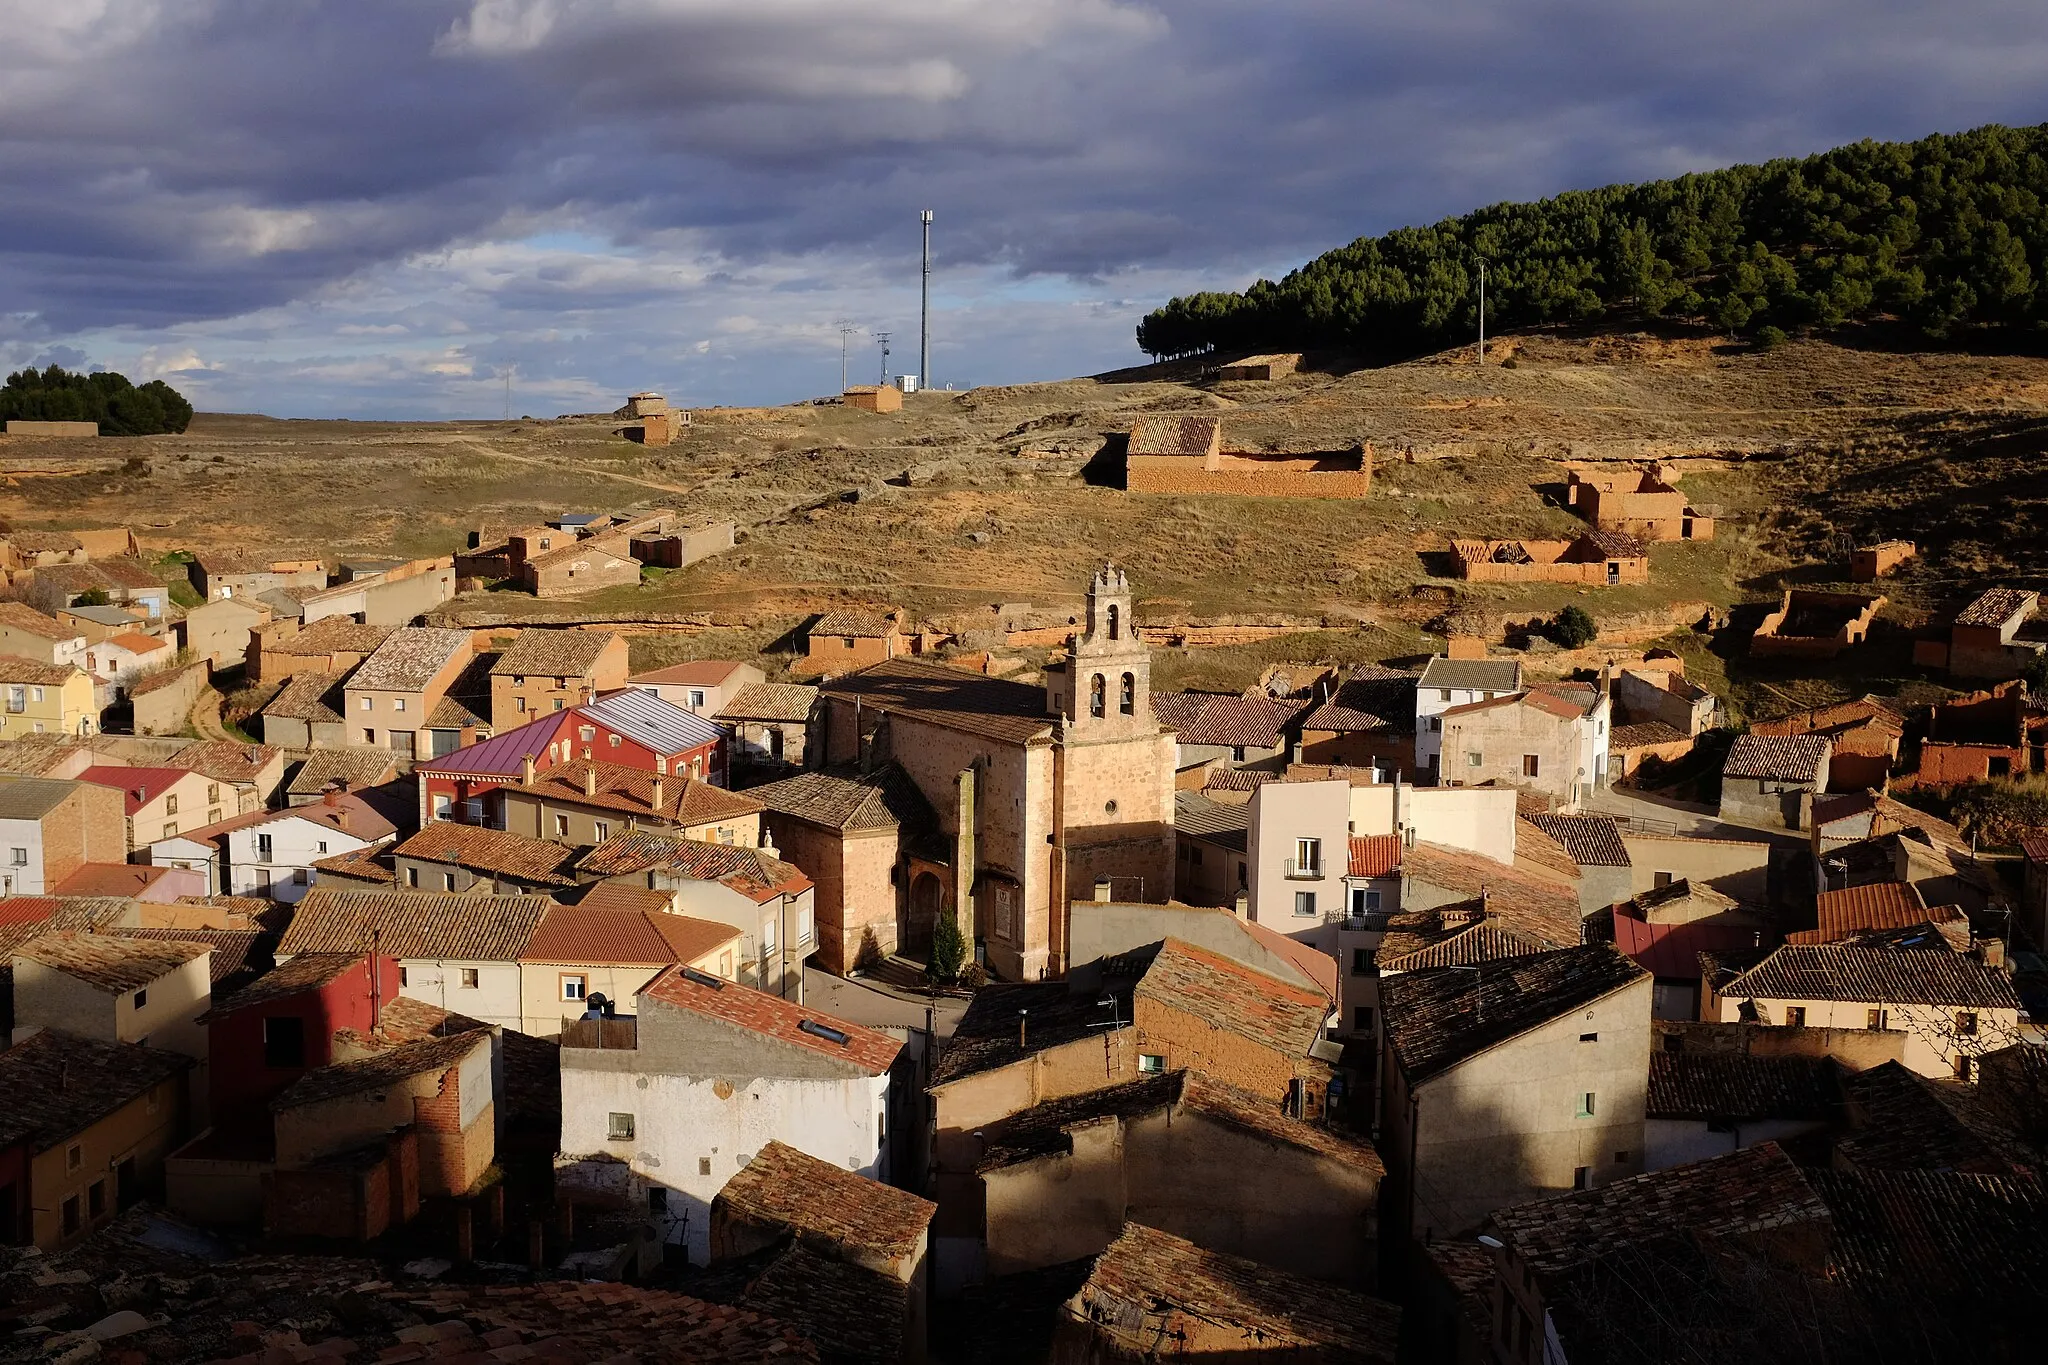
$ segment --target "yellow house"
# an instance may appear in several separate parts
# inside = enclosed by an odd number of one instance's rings
[[[670,893],[605,882],[592,888],[577,905],[554,905],[546,913],[520,958],[523,1033],[549,1039],[561,1035],[565,1021],[579,1018],[595,995],[631,1011],[633,996],[664,970],[675,963],[727,981],[736,981],[743,934],[732,926],[669,911]]]
[[[137,1199],[160,1193],[164,1157],[180,1140],[184,1123],[184,1074],[194,1063],[179,1053],[125,1043],[100,1041],[46,1028],[0,1055],[0,1093],[9,1097],[0,1118],[0,1234],[52,1251],[78,1240]]]
[[[91,676],[75,667],[48,664],[14,655],[0,655],[0,740],[9,740],[30,734],[90,735],[96,732],[98,715]]]

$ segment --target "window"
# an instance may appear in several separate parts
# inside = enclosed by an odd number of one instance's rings
[[[1582,1033],[1579,1037],[1579,1042],[1583,1044],[1588,1043],[1597,1043],[1599,1036],[1597,1032]]]
[[[1428,722],[1428,731],[1432,733],[1437,733],[1441,731],[1441,717],[1435,716],[1431,716]]]
[[[1295,903],[1294,912],[1296,916],[1311,917],[1317,914],[1316,893],[1312,891],[1297,891],[1295,895]]]
[[[460,969],[460,988],[465,989],[477,989],[479,985],[479,968],[465,967]]]
[[[557,814],[554,818],[554,832],[557,837],[567,837],[569,833],[569,821],[566,815]]]
[[[1107,611],[1108,638],[1113,641],[1119,639],[1120,619],[1120,607],[1113,603],[1108,606]]]
[[[375,730],[370,728],[366,728],[361,731],[362,738],[362,742],[367,745],[373,745],[375,742]]]
[[[630,1140],[635,1137],[635,1116],[630,1113],[611,1112],[608,1119],[608,1138],[613,1141]]]
[[[401,965],[399,969],[399,983],[402,989],[409,985],[409,975],[408,970],[405,966]]]
[[[106,1181],[94,1181],[89,1187],[87,1199],[87,1212],[89,1217],[96,1220],[105,1214],[107,1205],[106,1196]]]
[[[170,794],[166,796],[165,813],[168,815],[174,815],[178,813],[178,798],[176,794]]]
[[[259,833],[255,840],[255,845],[257,856],[262,861],[271,861],[273,853],[273,840],[271,835],[266,833]]]
[[[1988,775],[1992,777],[2006,777],[2011,775],[2011,759],[2006,756],[1995,756],[1988,759]]]
[[[552,710],[559,711],[564,709],[564,699],[558,697],[553,700]]]
[[[798,927],[799,934],[798,941],[799,945],[806,945],[812,942],[814,930],[812,909],[807,906],[800,911]],[[1003,903],[1007,904],[1007,891],[1004,891],[1000,898]]]
[[[79,1170],[82,1165],[82,1145],[74,1144],[67,1149],[66,1156],[66,1171],[70,1172]]]
[[[168,822],[162,826],[162,838],[171,838],[176,837],[180,826],[175,822]]]
[[[24,847],[12,847],[11,852],[11,862],[14,867],[25,867],[29,862],[28,849]]]
[[[1483,765],[1483,753],[1479,751],[1467,751],[1466,758],[1468,767],[1477,769]]]
[[[761,936],[762,951],[764,956],[772,954],[776,951],[778,939],[777,931],[778,927],[776,917],[772,914],[764,918]]]
[[[1291,870],[1293,875],[1309,877],[1319,876],[1321,872],[1320,861],[1320,838],[1298,837],[1295,841],[1295,854]]]
[[[1090,717],[1101,718],[1106,714],[1105,689],[1104,675],[1096,674],[1091,678],[1089,711]]]
[[[80,1228],[79,1198],[75,1194],[63,1200],[61,1208],[61,1226],[63,1234],[68,1235],[75,1234]]]
[[[419,870],[415,867],[407,867],[405,871],[406,884],[409,888],[417,889],[419,885]]]
[[[220,798],[220,789],[218,783],[209,785],[207,791],[207,800],[210,804],[219,802]]]
[[[39,686],[31,688],[32,700],[37,703],[43,703],[46,699],[45,689]]]
[[[1439,701],[1446,703],[1450,702],[1452,698],[1452,694],[1451,689],[1445,688],[1439,690]]]
[[[1596,1111],[1596,1092],[1584,1092],[1581,1097],[1577,1114],[1578,1118],[1589,1118],[1594,1116]]]
[[[590,725],[579,726],[579,739],[586,744],[590,743],[595,737],[595,727]]]
[[[452,871],[444,871],[441,875],[444,892],[452,892],[456,890],[456,874]]]
[[[1127,672],[1122,675],[1120,687],[1120,713],[1127,716],[1135,714],[1135,679],[1133,674]]]
[[[1580,1166],[1574,1168],[1572,1189],[1577,1190],[1584,1190],[1590,1187],[1590,1167]]]
[[[406,699],[402,697],[398,697],[393,699],[393,707],[394,711],[403,713],[406,709]]]
[[[706,693],[701,689],[688,689],[688,706],[693,709],[704,707],[706,700]]]
[[[1352,962],[1352,975],[1357,976],[1369,976],[1373,974],[1374,966],[1374,954],[1372,949],[1362,948],[1354,948]]]
[[[1614,1154],[1614,1160],[1616,1164],[1626,1164],[1630,1158],[1630,1152],[1627,1150],[1617,1150]]]
[[[622,742],[621,738],[617,733],[612,733],[607,736],[610,747],[615,749],[620,747]]]
[[[708,1157],[700,1157],[698,1164],[700,1176],[709,1176],[712,1172],[712,1160]]]
[[[329,852],[329,843],[325,840],[321,840],[317,842],[317,850],[320,854],[324,855]]]
[[[1884,1030],[1887,1025],[1887,1012],[1882,1008],[1869,1008],[1866,1014],[1866,1029],[1873,1031]]]
[[[210,824],[217,823],[222,819],[222,812],[220,808],[216,807],[209,810],[206,817],[206,822]]]
[[[604,821],[595,821],[594,826],[594,837],[597,842],[602,842],[609,838],[610,832],[609,823]]]
[[[1374,1008],[1366,1006],[1354,1006],[1353,1032],[1364,1033],[1369,1033],[1373,1031],[1374,1023]]]
[[[133,998],[133,1009],[140,1010],[147,1006],[147,989],[135,991]]]
[[[1526,754],[1522,758],[1522,771],[1524,776],[1528,778],[1536,778],[1540,776],[1540,755]]]
[[[1191,866],[1202,866],[1203,854],[1200,845],[1192,845],[1187,849]]]
[[[369,711],[373,709],[373,699],[367,695],[360,698],[360,705],[359,709],[363,711]]]
[[[292,884],[298,886],[307,886],[311,884],[311,874],[309,869],[299,868],[292,871]]]
[[[1806,1021],[1806,1008],[1799,1006],[1791,1006],[1786,1009],[1785,1025],[1789,1027],[1804,1028]]]
[[[1976,1036],[1978,1029],[1978,1018],[1974,1012],[1959,1012],[1955,1017],[1955,1031],[1958,1036],[1969,1037]]]
[[[1669,871],[1660,870],[1653,872],[1653,888],[1662,888],[1671,885],[1675,879],[1675,874]]]
[[[728,950],[720,954],[718,974],[725,979],[731,980],[734,976],[734,960],[732,951]]]
[[[1162,1074],[1165,1069],[1165,1059],[1163,1054],[1155,1054],[1141,1053],[1138,1057],[1138,1072],[1142,1075],[1155,1075]]]
[[[563,975],[561,981],[561,998],[565,1001],[582,1001],[586,999],[587,979],[583,974]]]
[[[272,884],[272,870],[267,867],[258,867],[254,873],[254,881],[257,888],[267,890]]]
[[[279,1016],[264,1019],[263,1024],[264,1066],[275,1068],[300,1068],[305,1065],[304,1032],[304,1019],[294,1016]]]

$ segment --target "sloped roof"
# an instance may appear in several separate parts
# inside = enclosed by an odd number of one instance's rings
[[[520,957],[524,962],[655,967],[691,962],[741,936],[738,930],[724,924],[669,912],[665,909],[609,908],[606,903],[616,892],[608,885],[597,887],[579,904],[550,906]],[[663,893],[649,893],[665,901]]]
[[[1971,627],[2002,627],[2016,617],[2030,613],[2038,600],[2038,594],[2030,591],[2007,588],[1993,588],[1981,594],[1960,611],[1954,619],[1956,625]]]
[[[898,631],[899,627],[892,617],[873,613],[857,611],[835,611],[822,614],[809,629],[809,635],[856,638],[883,638]]]
[[[1198,792],[1176,790],[1175,795],[1175,821],[1178,832],[1243,853],[1247,850],[1250,810],[1248,804],[1217,803]]]
[[[570,677],[587,676],[611,641],[619,637],[615,633],[567,628],[530,628],[519,631],[510,647],[502,651],[489,670],[491,676],[532,676]]]
[[[693,879],[720,882],[760,902],[810,886],[810,880],[799,868],[761,851],[682,838],[678,835],[646,830],[633,830],[617,834],[583,854],[576,864],[577,871],[600,877],[628,875],[656,868],[674,872]]]
[[[0,1141],[27,1140],[35,1152],[45,1151],[111,1115],[153,1087],[175,1077],[195,1063],[180,1053],[128,1043],[106,1042],[46,1028],[0,1054],[0,1092],[8,1097],[4,1113],[0,1113]]]
[[[1817,928],[1786,934],[1787,943],[1818,944],[1835,942],[1866,930],[1903,928],[1931,921],[1935,913],[1929,910],[1916,887],[1906,882],[1881,882],[1822,892],[1817,896]],[[1951,914],[1943,913],[1939,917],[1946,920]],[[1959,910],[1952,913],[1960,919]]]
[[[78,780],[122,790],[127,815],[132,816],[178,782],[192,775],[191,770],[169,767],[128,767],[104,765],[94,765],[83,770],[79,775]]]
[[[320,619],[292,635],[275,640],[265,639],[261,653],[294,656],[317,656],[346,653],[370,656],[395,633],[392,627],[365,625],[345,616],[334,616]]]
[[[1831,745],[1825,737],[1816,735],[1779,736],[1746,734],[1735,737],[1723,766],[1722,777],[1801,782],[1814,782],[1831,752]]]
[[[1330,697],[1301,720],[1301,729],[1345,733],[1384,730],[1397,733],[1412,733],[1415,721],[1415,694],[1420,675],[1375,664],[1358,665]]]
[[[187,929],[126,927],[108,931],[122,936],[152,940],[203,943],[213,951],[209,963],[214,993],[218,996],[224,986],[232,987],[254,977],[269,962],[271,936],[262,929]]]
[[[1171,414],[1140,419],[1134,426],[1128,440],[1127,453],[1140,456],[1155,455],[1204,456],[1220,439],[1221,418],[1210,415]]]
[[[38,820],[69,798],[82,784],[73,780],[0,774],[0,818]]]
[[[518,784],[503,788],[508,795],[532,795],[559,803],[663,817],[687,828],[759,813],[763,806],[748,793],[729,791],[710,783],[672,774],[663,777],[642,769],[576,759],[538,773],[532,785]],[[662,783],[662,799],[657,809],[654,800],[654,783]],[[595,774],[595,792],[587,789],[586,775]]]
[[[25,603],[17,601],[0,602],[0,625],[51,641],[66,641],[78,638],[79,632]]]
[[[33,685],[60,686],[75,677],[82,676],[81,670],[67,665],[55,665],[15,655],[0,654],[0,681]]]
[[[452,661],[471,648],[472,634],[466,630],[423,627],[403,627],[391,633],[347,680],[349,690],[421,691]]]
[[[1435,656],[1428,661],[1418,680],[1418,687],[1444,689],[1486,691],[1511,694],[1520,688],[1521,666],[1517,660],[1469,660]]]
[[[563,845],[485,827],[433,819],[391,851],[394,855],[454,865],[533,883],[567,887],[576,883],[569,870],[578,853]]]
[[[566,710],[546,714],[538,719],[433,760],[415,765],[414,772],[445,775],[518,778],[523,770],[523,760],[527,758],[543,759],[563,728],[572,722],[572,712]]]
[[[749,684],[737,694],[717,713],[716,719],[771,721],[790,723],[807,721],[819,695],[817,686],[785,683]]]
[[[252,1006],[290,997],[327,986],[364,961],[366,955],[360,952],[310,953],[299,954],[275,966],[233,994],[215,1000],[211,1007],[197,1022],[207,1023]]]
[[[138,897],[165,877],[173,874],[178,869],[147,864],[94,862],[80,864],[74,871],[49,889],[52,895],[96,897]]]
[[[894,659],[840,676],[822,687],[824,696],[858,700],[868,708],[1008,743],[1022,744],[1051,736],[1055,721],[1046,714],[1046,696],[1041,688],[914,659]]]
[[[1554,881],[1498,862],[1477,853],[1422,841],[1405,851],[1402,866],[1403,876],[1462,897],[1483,898],[1486,911],[1508,927],[1537,936],[1561,947],[1581,941],[1583,920],[1577,894]]]
[[[208,943],[182,939],[158,940],[56,929],[39,934],[13,949],[13,955],[52,968],[108,994],[120,994],[140,989],[212,950]]]
[[[1401,869],[1403,852],[1401,835],[1396,834],[1352,837],[1348,841],[1348,874],[1355,877],[1379,877],[1391,875]]]
[[[455,1067],[480,1047],[489,1048],[493,1032],[486,1027],[453,1035],[424,1039],[385,1050],[359,1060],[331,1064],[308,1071],[271,1102],[271,1109],[280,1112],[385,1087],[403,1079]]]
[[[1845,1074],[1840,1081],[1853,1131],[1836,1144],[1841,1159],[1853,1168],[1868,1171],[1945,1169],[1982,1173],[2007,1173],[2033,1165],[2034,1158],[2020,1149],[2001,1128],[1976,1109],[1973,1089],[1920,1076],[1897,1061],[1888,1061],[1862,1071]]]
[[[1381,982],[1382,1009],[1388,1041],[1411,1083],[1432,1077],[1482,1052],[1649,977],[1646,972],[1606,944],[1593,944],[1508,959],[1483,971],[1436,969],[1401,973]]]
[[[261,709],[264,716],[318,723],[339,724],[344,718],[346,673],[327,673],[302,671],[292,675],[281,690]]]
[[[837,1247],[854,1247],[900,1258],[919,1249],[938,1205],[809,1155],[782,1142],[771,1139],[720,1190],[714,1201],[754,1222],[777,1225],[803,1238],[820,1238]]]
[[[313,749],[294,774],[287,788],[288,795],[318,794],[331,783],[346,783],[351,789],[373,786],[396,775],[396,762],[391,750],[364,746]]]
[[[1385,975],[1442,967],[1469,966],[1531,956],[1551,950],[1552,945],[1540,939],[1508,929],[1489,919],[1461,923],[1447,923],[1387,932],[1375,954],[1375,966]]]
[[[175,837],[202,842],[222,837],[239,830],[295,819],[304,820],[371,843],[390,837],[396,829],[381,813],[353,793],[330,793],[331,798],[304,805],[256,810],[183,832]]]
[[[641,995],[739,1027],[761,1036],[839,1061],[867,1075],[878,1076],[887,1071],[903,1046],[896,1038],[819,1011],[733,983],[714,986],[704,984],[672,968],[644,987]]]
[[[746,795],[761,802],[767,811],[848,833],[906,827],[923,828],[936,824],[936,814],[903,768],[893,762],[880,765],[864,776],[855,772],[811,772],[748,789]]]
[[[616,690],[574,709],[583,715],[606,725],[619,733],[659,754],[669,755],[712,744],[724,738],[726,732],[717,724],[661,698],[654,692],[636,688]]]
[[[1614,725],[1609,732],[1609,750],[1627,750],[1688,741],[1692,737],[1661,720]]]
[[[1653,1119],[1692,1119],[1712,1121],[1817,1120],[1834,1117],[1842,1102],[1834,1065],[1827,1057],[1768,1056],[1731,1052],[1655,1052],[1651,1056],[1646,1116]]]
[[[1163,941],[1135,987],[1135,994],[1169,1008],[1190,1014],[1206,1023],[1295,1060],[1306,1056],[1311,1045],[1319,1038],[1329,1012],[1329,1002],[1321,992],[1301,988],[1190,943],[1170,937]]]
[[[307,952],[361,952],[371,945],[374,932],[376,952],[403,960],[426,958],[516,962],[552,901],[546,896],[498,896],[471,894],[325,890],[316,886],[302,898],[277,950],[281,956]]]
[[[2008,977],[1968,954],[1954,952],[1946,945],[1924,948],[1869,947],[1849,944],[1785,944],[1750,970],[1716,988],[1717,995],[1738,999],[1822,1000],[1877,1005],[1891,1003],[2019,1009],[2020,1001]]]
[[[1632,865],[1629,853],[1621,840],[1618,822],[1609,816],[1572,816],[1549,814],[1534,814],[1525,818],[1558,842],[1580,866],[1628,867]]]
[[[1161,724],[1178,731],[1178,742],[1183,745],[1260,749],[1272,749],[1281,742],[1289,725],[1309,708],[1302,701],[1201,693],[1153,693],[1153,713]]]

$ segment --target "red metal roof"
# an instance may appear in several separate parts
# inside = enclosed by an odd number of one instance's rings
[[[132,816],[178,781],[193,775],[188,769],[162,767],[125,767],[109,765],[93,765],[79,773],[79,780],[122,790],[126,814]]]
[[[538,768],[547,768],[549,747],[572,717],[569,711],[546,714],[539,719],[416,767],[415,772],[440,776],[474,776],[516,778],[522,774],[524,758],[533,757]]]

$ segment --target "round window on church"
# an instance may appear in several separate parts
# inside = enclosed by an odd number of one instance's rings
[[[1105,802],[1105,812],[1108,814],[1115,814],[1118,808],[1118,804],[1116,800],[1112,799]]]

